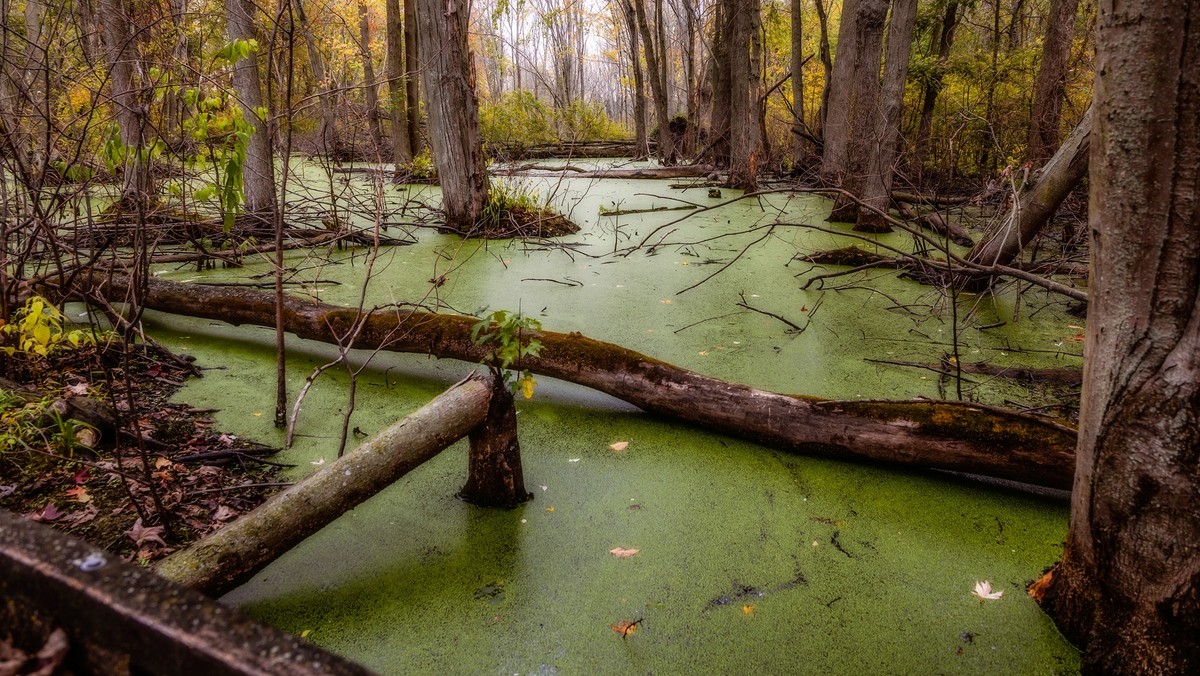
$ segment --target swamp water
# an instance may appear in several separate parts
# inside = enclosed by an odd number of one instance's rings
[[[517,402],[525,481],[535,499],[513,511],[478,510],[454,498],[466,477],[465,442],[459,443],[283,556],[224,601],[383,673],[846,673],[870,669],[887,673],[1072,672],[1079,656],[1024,593],[1024,586],[1058,558],[1066,531],[1067,503],[949,476],[794,456],[648,416],[621,401],[569,384],[540,378],[535,397]],[[414,231],[418,244],[382,250],[367,291],[367,306],[418,300],[463,311],[518,309],[556,331],[580,331],[704,373],[766,389],[848,399],[939,396],[937,376],[931,372],[867,362],[864,358],[933,362],[951,349],[956,327],[963,360],[1078,365],[1075,320],[1046,299],[959,297],[957,325],[945,297],[884,270],[827,282],[825,290],[799,290],[809,265],[790,260],[797,253],[845,246],[847,238],[789,224],[822,225],[830,203],[818,197],[780,194],[700,213],[653,234],[654,249],[613,256],[686,212],[601,215],[601,207],[632,209],[722,202],[703,189],[671,190],[658,181],[528,179],[528,185],[549,192],[583,229],[561,241],[572,249],[518,242],[467,242],[426,229]],[[177,396],[196,407],[217,407],[220,428],[270,444],[283,444],[271,423],[274,397],[273,332],[150,313],[154,337],[212,369]],[[419,407],[472,369],[473,365],[415,355],[378,354],[360,376],[352,427],[370,436]],[[333,460],[348,390],[345,370],[337,366],[319,379],[304,402],[295,447],[276,456],[295,480]],[[362,289],[367,254],[362,250],[288,258],[309,291],[325,302],[355,304]],[[291,395],[313,369],[336,355],[329,346],[289,338]],[[157,270],[161,278],[236,282],[271,269],[259,263],[232,271]],[[1021,396],[1009,383],[978,378],[963,391],[990,404]],[[437,196],[433,188],[387,186],[388,205]],[[1005,596],[984,602],[970,593],[985,578]],[[775,318],[736,306],[741,301],[807,328],[799,335]],[[911,247],[908,235],[888,235],[880,242]],[[692,290],[679,294],[737,258],[729,268]],[[609,554],[617,547],[639,551],[626,559]],[[637,621],[628,637],[615,629]]]

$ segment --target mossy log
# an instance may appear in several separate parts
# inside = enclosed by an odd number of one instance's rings
[[[155,569],[161,576],[215,597],[235,588],[284,553],[352,508],[368,499],[479,426],[487,416],[493,386],[490,377],[474,375],[455,385],[425,406],[302,481],[281,492],[247,514],[203,540],[160,561]]]
[[[1069,427],[1038,417],[966,402],[932,401],[835,401],[769,392],[708,377],[613,344],[572,333],[534,332],[543,345],[539,356],[523,358],[521,368],[602,391],[648,411],[785,450],[845,460],[867,460],[971,473],[1060,489],[1070,489],[1074,467],[1075,432]],[[359,332],[350,330],[359,319],[358,311],[290,297],[284,306],[285,328],[299,337],[331,343],[350,334],[357,336],[352,347],[416,353],[480,363],[487,351],[471,343],[470,334],[476,318],[394,309],[372,311]],[[274,326],[273,296],[253,290],[176,283],[151,278],[143,298],[146,308],[240,324]],[[116,302],[125,298],[124,281],[110,278],[99,290]]]

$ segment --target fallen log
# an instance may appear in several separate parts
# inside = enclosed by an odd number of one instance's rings
[[[246,581],[272,561],[350,509],[368,499],[479,426],[487,416],[492,389],[491,379],[473,375],[451,388],[425,406],[302,481],[277,494],[257,508],[199,542],[160,561],[154,569],[160,576],[216,597]]]
[[[711,165],[690,165],[682,166],[630,169],[585,170],[581,172],[578,167],[561,167],[539,166],[527,169],[517,168],[510,170],[495,170],[491,173],[501,175],[514,175],[533,172],[560,173],[564,171],[570,171],[570,178],[608,178],[631,179],[667,179],[708,176],[716,169]]]
[[[543,345],[539,356],[522,358],[521,368],[602,391],[651,412],[782,449],[844,460],[866,460],[965,472],[1055,488],[1070,489],[1074,467],[1075,432],[1069,427],[1038,417],[966,402],[930,401],[835,401],[769,392],[726,382],[683,369],[622,347],[583,336],[545,331],[534,333]],[[479,363],[488,356],[486,350],[473,344],[470,337],[476,318],[393,309],[372,311],[356,335],[352,347],[418,353]],[[217,288],[150,279],[142,300],[148,309],[225,321],[233,324],[274,325],[274,301],[270,294],[244,289]],[[360,319],[358,311],[290,297],[283,307],[285,329],[303,338],[333,343],[348,335]],[[116,301],[126,298],[125,280],[96,278],[97,291]]]
[[[960,246],[970,247],[974,246],[975,242],[967,231],[959,224],[946,220],[936,211],[920,214],[912,207],[903,203],[898,203],[898,210],[903,217],[916,223],[921,226],[949,239]]]

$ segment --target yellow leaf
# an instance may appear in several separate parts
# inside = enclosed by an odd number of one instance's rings
[[[742,611],[744,615],[751,615],[756,611],[752,605],[747,604],[742,606]]]
[[[545,508],[545,511],[550,512],[555,512],[556,510],[556,508],[552,506]]]
[[[531,399],[534,393],[536,382],[532,376],[527,375],[522,378],[520,382],[522,394],[526,400]]]

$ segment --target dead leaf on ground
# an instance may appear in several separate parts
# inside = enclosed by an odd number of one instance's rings
[[[619,452],[623,451],[627,449],[629,445],[629,441],[620,441],[614,443],[609,446],[610,449],[614,451]]]
[[[228,521],[234,518],[238,515],[238,512],[232,508],[226,505],[220,505],[212,517],[215,521],[219,521],[223,522]]]
[[[75,527],[89,522],[93,520],[98,516],[99,510],[94,502],[90,502],[82,509],[71,513],[62,519],[62,523],[69,527]]]
[[[616,547],[608,552],[618,558],[629,558],[639,553],[640,549],[628,549],[620,547]]]
[[[24,516],[36,522],[46,523],[55,521],[63,517],[65,513],[58,509],[54,502],[50,501],[42,509],[35,512],[30,512]]]
[[[139,547],[150,542],[155,542],[165,547],[167,543],[162,539],[162,535],[165,531],[164,526],[154,526],[148,527],[144,526],[140,516],[125,534],[128,537]]]
[[[76,486],[65,491],[65,495],[71,498],[76,502],[85,504],[92,501],[92,497],[85,486]]]

